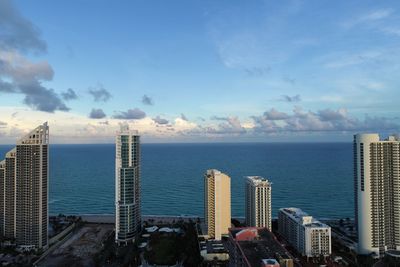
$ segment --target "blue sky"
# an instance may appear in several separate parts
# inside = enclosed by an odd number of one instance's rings
[[[384,135],[399,130],[399,117],[400,19],[400,3],[396,1],[104,1],[16,1],[0,0],[0,13],[0,127],[0,143],[14,142],[17,137],[44,120],[49,121],[54,142],[67,143],[112,142],[114,133],[122,122],[142,132],[145,141],[154,142],[273,141],[351,141],[351,135],[357,132],[378,132]]]

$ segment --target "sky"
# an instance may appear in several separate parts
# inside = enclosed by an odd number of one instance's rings
[[[383,136],[400,131],[400,88],[400,1],[303,1],[299,0],[267,1],[193,1],[122,1],[86,0],[50,1],[0,0],[0,144],[13,144],[19,137],[48,120],[52,143],[112,143],[120,126],[128,124],[130,128],[138,130],[146,142],[299,142],[352,141],[352,135],[361,132],[378,132]]]

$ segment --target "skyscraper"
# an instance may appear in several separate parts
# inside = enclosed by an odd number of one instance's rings
[[[245,192],[245,212],[246,222],[247,226],[258,227],[265,227],[271,230],[271,183],[265,178],[258,176],[249,176],[244,180],[246,181]]]
[[[48,247],[48,188],[49,160],[48,156],[49,134],[49,129],[47,123],[44,123],[17,141],[17,146],[6,154],[6,159],[0,163],[0,181],[3,185],[1,189],[3,197],[1,210],[2,228],[2,234],[7,238],[15,239],[17,245],[39,249]]]
[[[116,216],[116,228],[115,239],[118,244],[126,244],[129,242],[134,242],[141,229],[140,196],[140,137],[137,131],[130,131],[127,126],[123,126],[116,137],[116,159],[115,178]]]
[[[4,236],[4,219],[5,201],[4,196],[5,198],[5,189],[4,191],[5,185],[5,160],[1,160],[3,161],[0,161],[0,235],[3,236]]]
[[[15,238],[15,229],[16,231],[15,222],[15,214],[16,210],[15,201],[15,197],[16,189],[15,191],[16,175],[16,148],[13,149],[6,153],[4,175],[4,190],[3,188],[4,196],[4,235],[6,238],[13,239]]]
[[[211,169],[206,171],[205,178],[205,221],[207,228],[208,236],[213,239],[220,240],[222,235],[228,234],[228,230],[231,226],[231,198],[230,181],[230,177],[223,173],[215,169]]]
[[[384,251],[391,249],[400,249],[400,168],[400,138],[393,136],[389,136],[387,140],[380,140],[379,134],[358,134],[354,136],[354,176],[355,198],[355,216],[358,233],[358,250],[359,254],[367,254],[374,253],[377,255],[382,255]]]

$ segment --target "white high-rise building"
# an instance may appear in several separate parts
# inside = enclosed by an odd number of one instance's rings
[[[245,190],[245,196],[246,200],[245,205],[245,212],[246,222],[247,226],[256,227],[265,227],[271,230],[271,183],[265,178],[258,176],[249,176],[245,178],[246,183]]]
[[[1,194],[0,206],[1,218],[0,228],[3,236],[9,239],[14,239],[16,244],[28,248],[40,249],[48,247],[48,197],[49,163],[49,126],[45,123],[39,126],[17,141],[16,147],[7,153],[5,160],[0,162],[0,184]]]
[[[220,240],[222,235],[226,235],[229,233],[228,230],[231,226],[231,200],[230,177],[223,173],[215,169],[211,169],[206,171],[205,178],[205,221],[209,238]]]
[[[331,254],[331,229],[328,225],[324,224],[310,216],[308,214],[297,208],[283,208],[279,210],[278,219],[278,224],[279,232],[301,255],[308,257],[318,257],[322,256],[326,257]]]
[[[126,244],[129,242],[134,242],[141,229],[140,196],[140,137],[137,131],[130,131],[127,126],[122,126],[116,137],[116,152],[115,185],[116,209],[116,226],[115,239],[118,244]]]
[[[382,256],[386,250],[396,249],[400,250],[400,145],[400,141],[399,137],[393,136],[389,136],[387,140],[380,140],[379,134],[358,134],[354,136],[354,176],[355,198],[355,216],[358,233],[358,254],[374,254]]]

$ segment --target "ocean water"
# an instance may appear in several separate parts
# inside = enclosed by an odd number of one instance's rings
[[[312,215],[321,218],[330,218],[353,217],[353,196],[352,143],[263,143],[213,144],[142,144],[141,176],[142,202],[142,213],[148,215],[194,215],[203,216],[203,175],[207,169],[216,168],[231,176],[232,216],[244,216],[244,176],[257,175],[269,178],[272,182],[272,201],[273,215],[276,216],[279,208],[292,206],[301,208]],[[107,214],[114,213],[114,164],[115,150],[112,144],[100,145],[50,145],[50,195],[49,208],[51,214]],[[0,149],[0,159],[12,147],[2,145]]]

